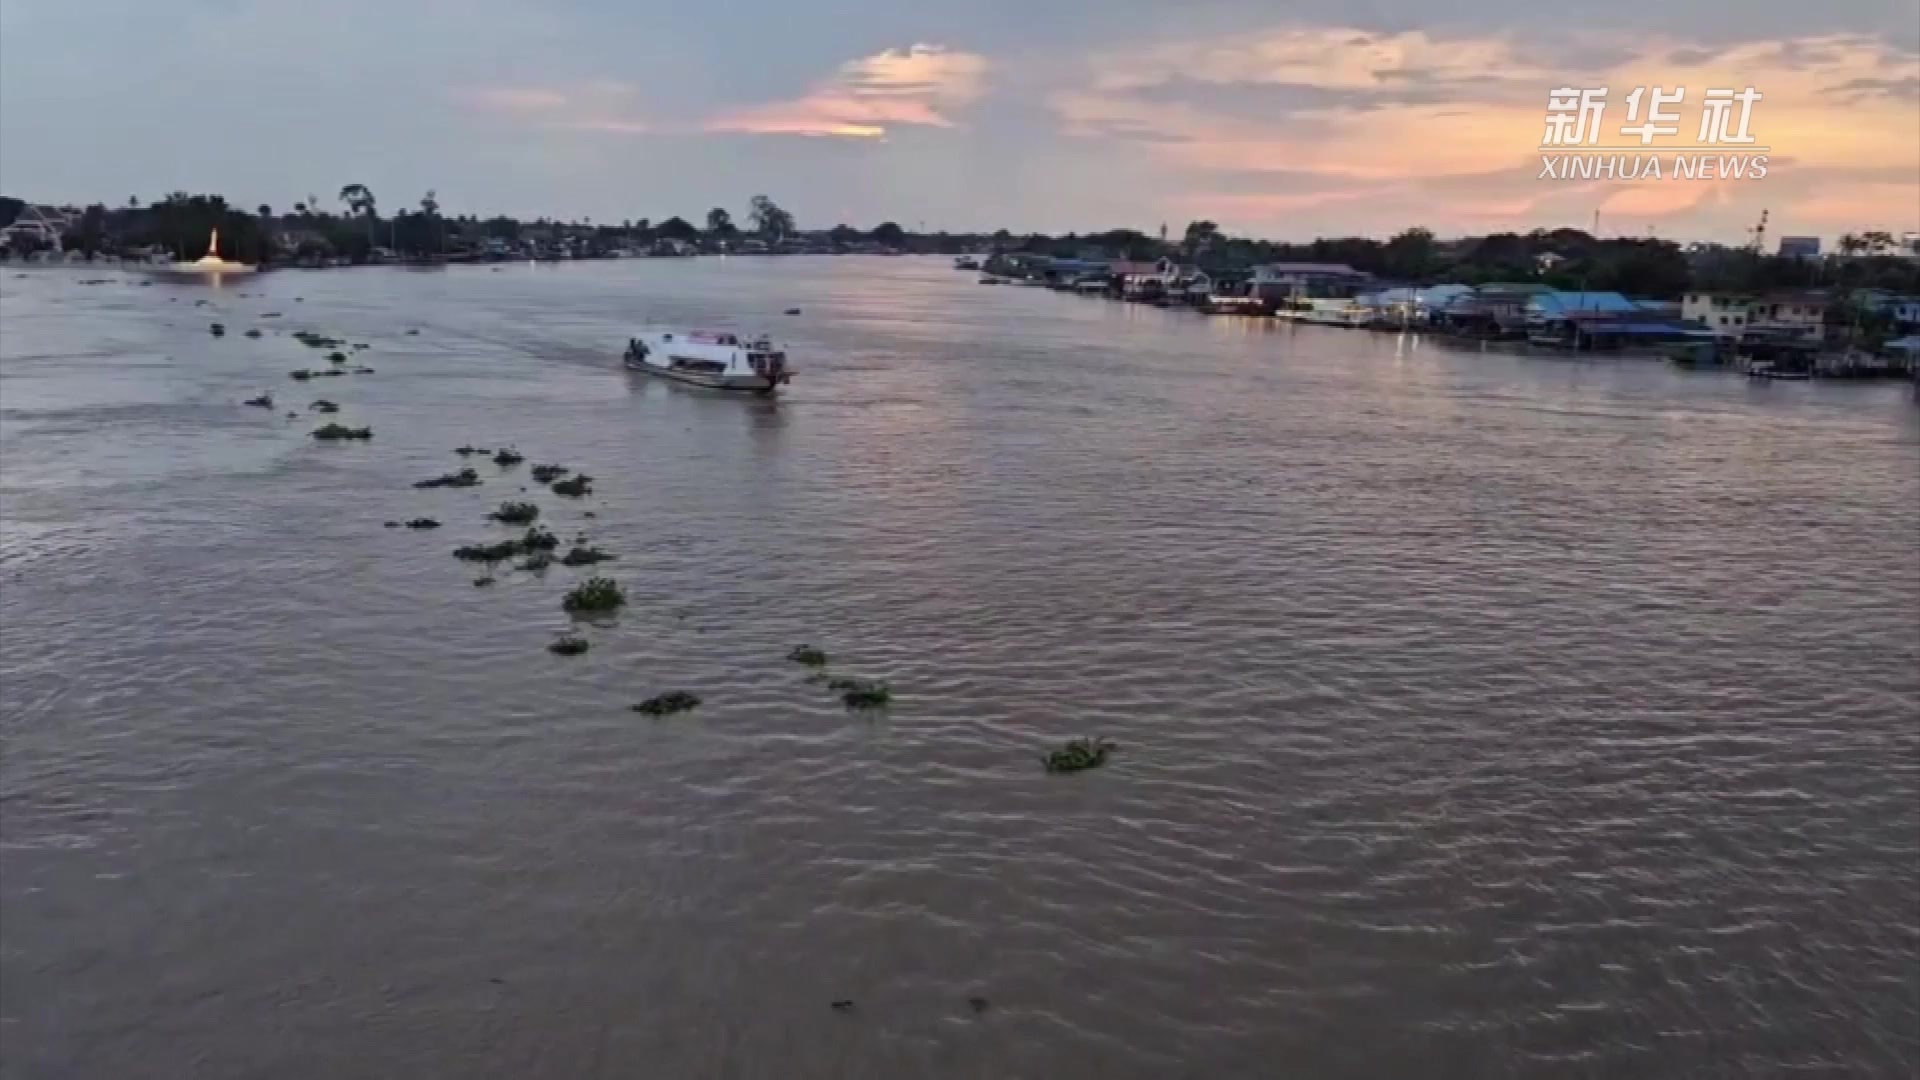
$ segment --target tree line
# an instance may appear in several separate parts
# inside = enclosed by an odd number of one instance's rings
[[[176,192],[143,206],[137,197],[122,207],[88,206],[65,238],[66,247],[90,253],[160,248],[183,260],[204,255],[209,231],[218,227],[222,257],[257,264],[317,257],[364,261],[379,247],[413,258],[477,251],[493,240],[522,249],[526,243],[568,244],[576,255],[590,256],[670,242],[700,250],[841,251],[867,249],[935,254],[1002,253],[1074,258],[1151,260],[1169,256],[1227,277],[1270,262],[1335,262],[1393,281],[1411,284],[1517,282],[1672,299],[1687,291],[1735,291],[1810,286],[1875,287],[1920,294],[1920,260],[1900,257],[1890,233],[1868,232],[1842,237],[1836,258],[1806,259],[1766,255],[1750,247],[1689,246],[1651,237],[1602,238],[1571,228],[1497,233],[1442,242],[1426,227],[1412,227],[1384,240],[1354,236],[1286,243],[1228,234],[1212,221],[1191,221],[1176,240],[1125,228],[1088,233],[914,232],[890,221],[865,230],[845,224],[803,234],[793,214],[764,194],[750,199],[743,228],[725,207],[712,207],[699,225],[675,215],[657,223],[645,218],[606,222],[442,215],[436,192],[429,190],[411,207],[383,216],[374,192],[362,183],[344,185],[330,202],[311,194],[283,214],[264,204],[246,212],[219,195]],[[22,205],[16,200],[0,200],[0,227],[11,221]]]

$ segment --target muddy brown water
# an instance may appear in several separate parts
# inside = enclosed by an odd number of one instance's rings
[[[983,289],[939,260],[845,258],[275,273],[210,289],[89,271],[0,275],[0,1071],[9,1077],[1365,1077],[1911,1075],[1920,1055],[1920,418],[1904,386],[1758,384],[1641,361],[1512,356],[1392,336],[1195,316],[1024,289]],[[510,534],[485,512],[526,496],[563,538],[586,532],[631,600],[578,657],[553,656],[565,588],[594,570],[499,571],[488,589],[449,550]],[[621,343],[646,322],[775,331],[801,371],[779,403],[727,399],[620,371]],[[892,708],[851,714],[784,656],[801,641],[828,649],[836,672],[889,680]],[[293,382],[285,372],[327,363],[288,335],[303,328],[361,343],[371,374]],[[459,445],[517,446],[528,460],[467,490],[410,487],[461,465]],[[1119,744],[1105,768],[1050,777],[1041,751],[1078,734]],[[592,474],[594,495],[566,501],[532,485],[527,467],[557,461]],[[696,711],[655,720],[627,706],[678,689],[705,699]],[[319,397],[371,442],[316,443]],[[425,515],[439,530],[381,527]]]

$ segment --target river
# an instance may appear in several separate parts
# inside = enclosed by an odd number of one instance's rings
[[[207,288],[113,270],[0,272],[0,1069],[8,1077],[888,1078],[1909,1076],[1920,1064],[1920,417],[1906,386],[1762,383],[1635,360],[1526,356],[1353,331],[1217,318],[975,282],[936,259],[786,258],[268,273]],[[617,349],[644,322],[775,331],[801,370],[779,403],[724,398],[622,372]],[[510,534],[483,514],[505,498],[533,498],[556,531],[609,549],[629,606],[583,627],[592,651],[562,658],[544,647],[573,624],[559,598],[586,570],[498,571],[489,588],[450,549]],[[592,474],[595,494],[569,501],[478,458],[479,488],[414,490],[412,482],[460,468],[459,445],[506,446]],[[832,672],[887,679],[891,708],[853,713],[785,655],[803,641],[832,653]],[[293,382],[288,370],[329,364],[289,335],[302,328],[363,344],[367,374]],[[1049,776],[1042,751],[1080,734],[1118,744],[1103,769]],[[371,442],[313,441],[322,396]],[[654,719],[628,706],[673,689],[704,698],[696,711]],[[383,528],[424,514],[442,529]]]

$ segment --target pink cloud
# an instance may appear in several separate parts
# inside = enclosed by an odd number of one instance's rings
[[[1793,176],[1802,163],[1822,169],[1908,169],[1920,177],[1920,149],[1891,133],[1920,130],[1920,102],[1897,93],[1854,94],[1847,109],[1834,108],[1835,89],[1904,85],[1920,58],[1874,38],[1842,35],[1702,48],[1678,41],[1627,41],[1587,34],[1586,47],[1552,50],[1593,70],[1550,69],[1532,51],[1501,37],[1438,38],[1422,33],[1380,35],[1339,27],[1283,27],[1094,56],[1079,87],[1058,91],[1049,99],[1066,135],[1127,145],[1188,188],[1167,200],[1169,208],[1254,229],[1395,228],[1420,220],[1445,228],[1582,224],[1598,208],[1606,218],[1665,227],[1756,219],[1760,207],[1772,205],[1777,226],[1800,218],[1810,232],[1824,222],[1912,221],[1915,185],[1857,183],[1824,191]],[[1754,117],[1755,132],[1774,149],[1774,166],[1765,180],[1736,182],[1579,183],[1537,178],[1546,91],[1561,85],[1611,87],[1607,134],[1626,123],[1624,96],[1635,85],[1686,86],[1693,121],[1706,88],[1756,86],[1765,96]],[[1261,191],[1261,176],[1272,176],[1273,189]]]
[[[797,99],[747,107],[723,113],[704,122],[703,129],[711,132],[873,138],[885,136],[889,125],[953,127],[952,113],[974,102],[982,93],[987,61],[977,54],[950,50],[936,45],[916,44],[905,50],[889,50],[846,63],[831,77]]]

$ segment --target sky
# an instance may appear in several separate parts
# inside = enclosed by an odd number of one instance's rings
[[[1232,233],[1296,240],[1426,227],[1444,236],[1595,224],[1601,233],[1739,242],[1765,209],[1769,236],[1920,229],[1920,0],[1745,0],[1740,5],[1672,0],[1545,4],[1530,0],[730,0],[721,4],[635,0],[0,0],[0,192],[40,201],[118,203],[184,189],[284,209],[311,196],[336,209],[342,184],[365,183],[387,211],[435,191],[444,212],[617,221],[680,215],[696,222],[717,205],[743,220],[750,197],[767,193],[809,227],[897,221],[909,228],[1065,232],[1125,227],[1179,234],[1189,220],[1210,219]],[[1691,145],[1707,89],[1756,89],[1748,132],[1770,151],[1765,179],[1631,181],[1540,177],[1550,90],[1607,88],[1602,144],[1639,143],[1618,133],[1634,86],[1685,87],[1677,135],[1651,145]]]

